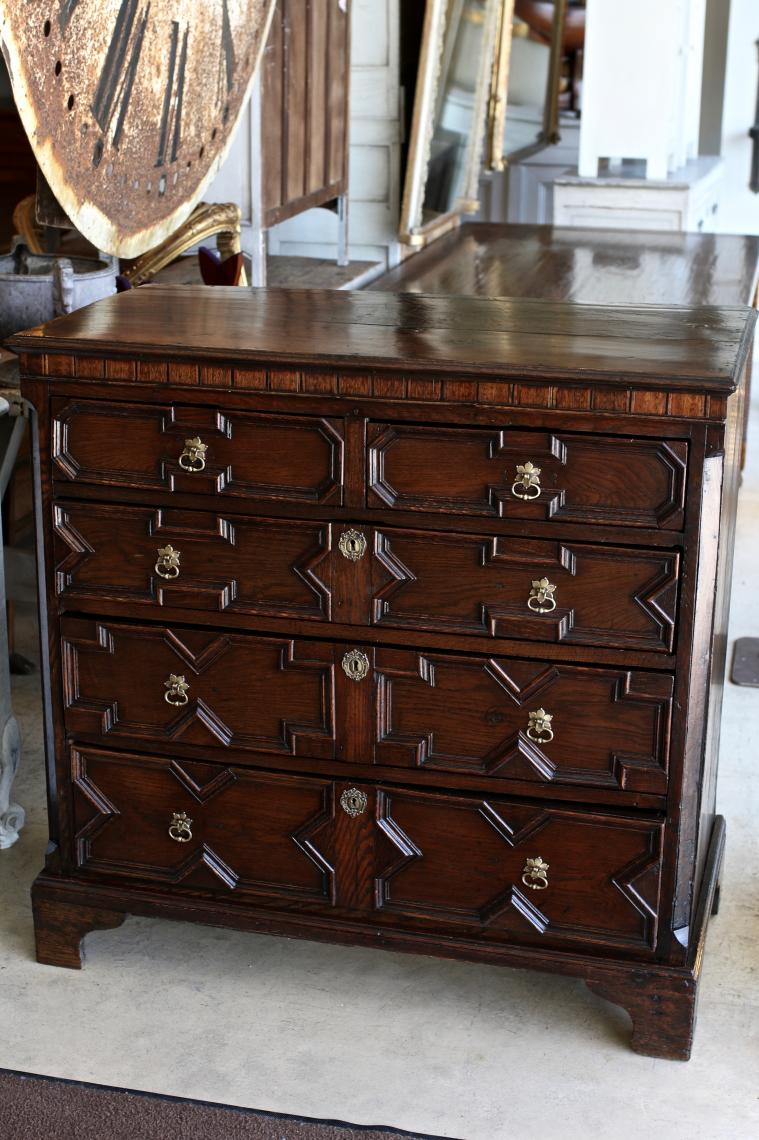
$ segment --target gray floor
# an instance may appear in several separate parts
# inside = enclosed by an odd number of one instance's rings
[[[45,840],[38,677],[15,680],[16,711],[22,721],[25,755],[16,797],[28,810],[28,823],[18,844],[0,857],[0,1066],[283,1112],[394,1126],[472,1140],[636,1139],[664,1135],[670,1140],[756,1140],[759,1124],[759,690],[726,688],[719,804],[728,820],[728,847],[721,912],[709,931],[695,1052],[689,1064],[640,1058],[627,1049],[627,1016],[569,979],[357,949],[345,949],[136,918],[117,930],[89,936],[87,968],[80,973],[35,965],[28,888],[42,863]],[[741,500],[731,636],[759,635],[759,406]],[[1,1134],[25,1137],[21,1121]]]

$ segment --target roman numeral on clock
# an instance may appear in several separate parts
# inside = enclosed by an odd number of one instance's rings
[[[111,145],[118,150],[140,57],[150,9],[150,1],[140,12],[140,0],[122,0],[105,60],[91,106],[94,117],[104,135],[111,134]],[[93,158],[93,165],[98,166],[103,154],[103,138],[96,143]]]
[[[235,67],[235,57],[233,39],[228,7],[228,0],[223,0],[222,7],[222,28],[217,89],[217,104],[221,105],[228,98],[233,86]]]
[[[180,51],[179,46],[180,24],[173,20],[172,27],[168,70],[164,95],[158,150],[155,165],[159,167],[165,165],[168,153],[170,162],[175,162],[180,147],[182,111],[188,46],[189,26],[184,29]]]

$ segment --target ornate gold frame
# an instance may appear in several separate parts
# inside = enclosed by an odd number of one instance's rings
[[[241,213],[237,203],[201,203],[195,207],[187,220],[172,234],[156,247],[133,259],[122,261],[121,273],[136,287],[150,280],[160,271],[198,243],[216,235],[219,255],[224,259],[239,251],[241,238]],[[30,252],[40,254],[44,252],[44,235],[35,213],[35,195],[31,195],[18,202],[13,214],[14,230],[22,237]],[[247,279],[244,269],[239,284],[246,285]]]
[[[543,127],[540,137],[535,143],[504,155],[503,144],[507,112],[507,97],[511,55],[514,0],[501,0],[496,35],[496,55],[491,78],[485,165],[488,170],[502,171],[508,163],[527,157],[559,141],[559,110],[558,105],[561,76],[562,45],[568,4],[567,0],[555,0],[555,9],[550,50],[550,59]]]
[[[469,139],[466,164],[467,173],[464,191],[453,209],[422,225],[422,212],[434,127],[434,121],[446,32],[446,0],[427,0],[426,7],[400,220],[400,241],[419,248],[459,224],[461,214],[477,211],[479,204],[480,169],[485,139],[485,130],[500,0],[488,0],[483,47],[474,102],[474,126]]]
[[[240,251],[241,229],[241,208],[235,203],[209,203],[201,202],[195,207],[187,220],[158,246],[134,259],[122,261],[122,273],[136,286],[151,280],[160,270],[171,263],[198,243],[216,235],[219,255],[223,259]],[[239,284],[246,285],[247,281],[244,269]]]

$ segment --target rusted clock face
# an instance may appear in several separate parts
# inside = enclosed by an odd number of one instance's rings
[[[101,250],[133,258],[160,242],[187,218],[218,167],[245,102],[268,31],[274,0],[0,0],[0,35],[19,112],[39,164],[58,201],[76,226]]]

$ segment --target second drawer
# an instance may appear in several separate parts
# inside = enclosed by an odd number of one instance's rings
[[[153,613],[161,608],[292,618],[517,640],[570,643],[631,650],[672,652],[675,640],[679,554],[673,550],[551,541],[485,534],[465,534],[299,520],[229,516],[208,512],[128,507],[81,502],[54,506],[56,590],[66,608],[77,608],[82,601],[96,601],[100,610],[110,602],[125,602]]]
[[[482,781],[590,788],[617,796],[621,793],[666,794],[673,679],[667,674],[613,668],[569,666],[510,658],[451,654],[189,629],[126,625],[102,620],[62,619],[65,721],[71,736],[140,748],[163,744],[189,756],[235,754],[243,763],[270,764],[272,755],[334,760],[360,768],[375,766],[464,774]]]

